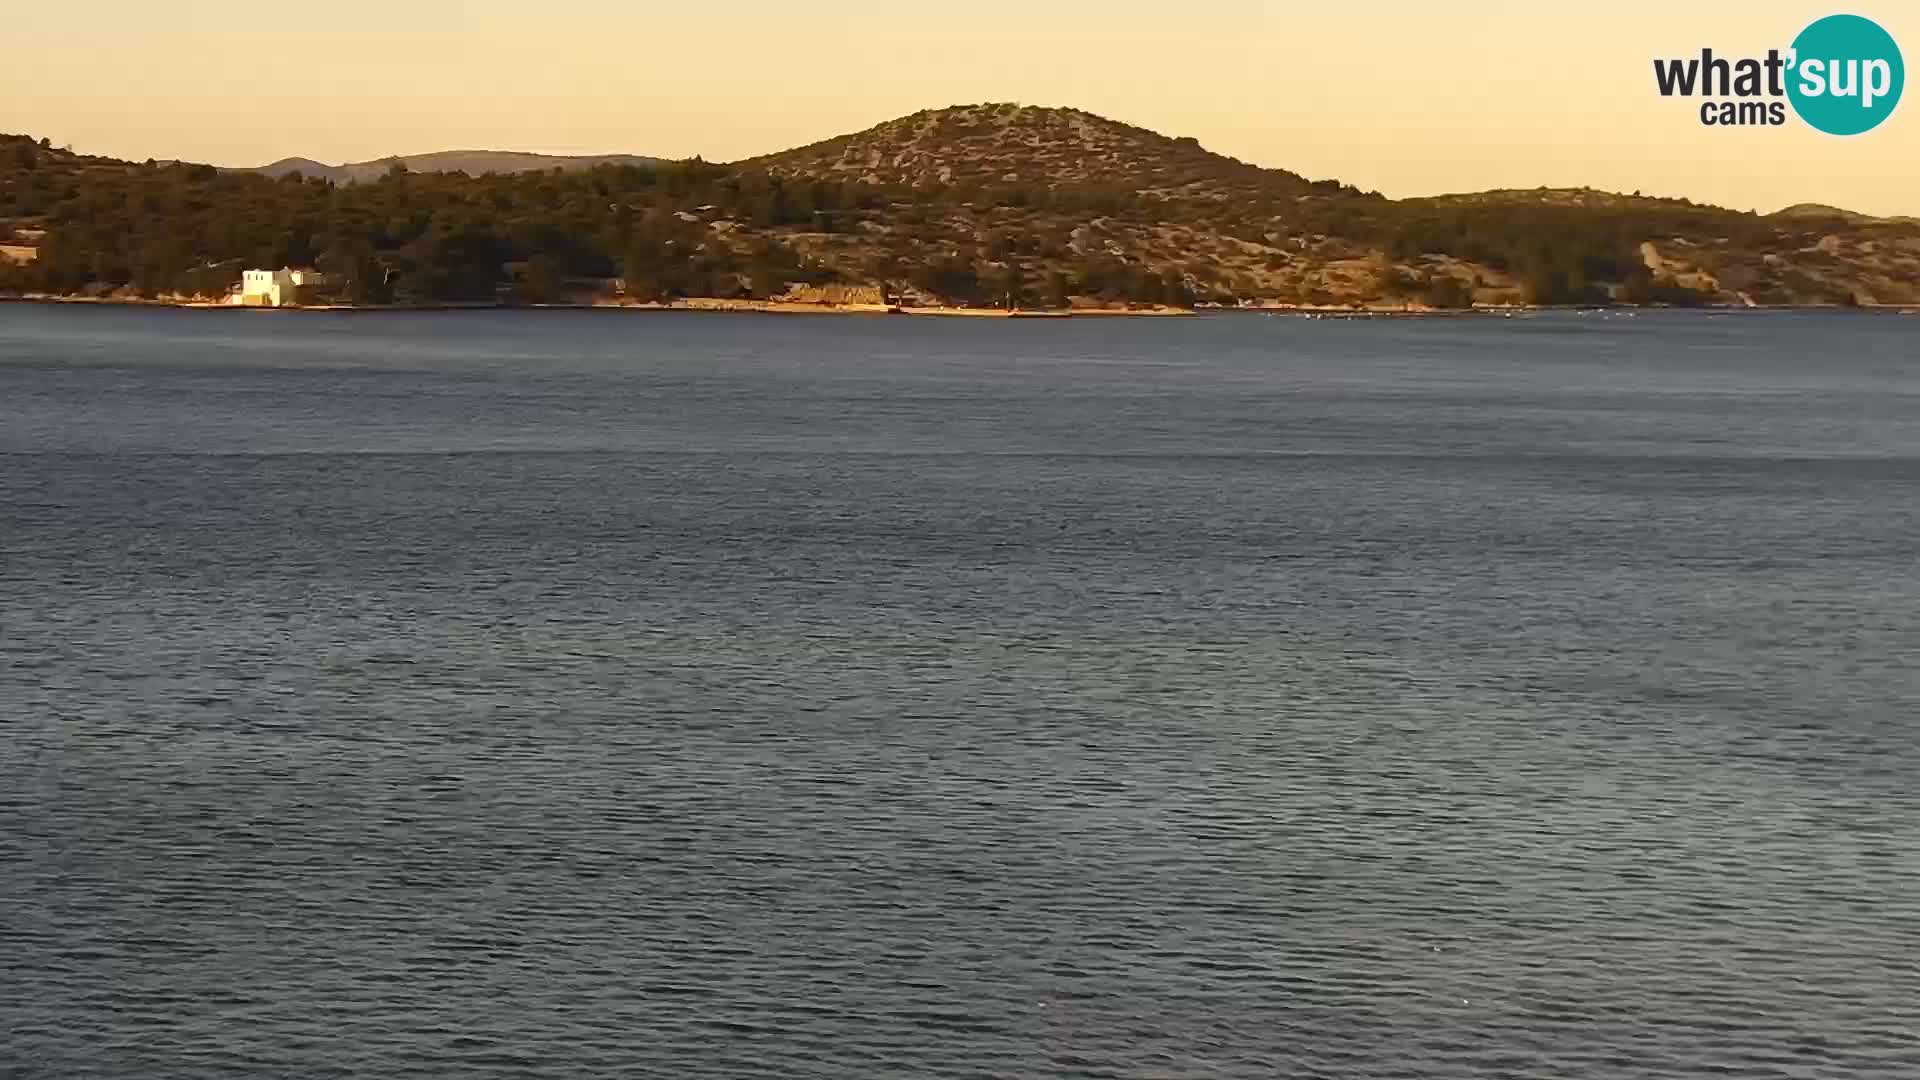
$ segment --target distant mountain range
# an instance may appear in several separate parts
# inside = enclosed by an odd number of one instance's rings
[[[1801,218],[1838,219],[1854,225],[1869,224],[1920,224],[1920,217],[1906,216],[1878,217],[1819,203],[1800,203],[1776,211],[1772,216],[1778,218]]]
[[[1139,192],[1224,197],[1274,187],[1305,191],[1314,187],[1296,173],[1255,166],[1204,150],[1195,139],[1170,137],[1074,109],[1026,109],[1019,114],[1026,124],[1001,126],[999,139],[956,155],[945,136],[958,117],[971,118],[969,109],[925,111],[811,145],[743,160],[739,165],[780,174],[902,184],[958,182],[1124,184]],[[344,185],[377,180],[398,164],[421,173],[508,174],[551,170],[582,171],[602,165],[654,166],[672,159],[629,154],[551,155],[517,151],[453,150],[331,165],[306,157],[288,157],[264,166],[228,170],[280,177],[295,173]],[[1655,205],[1666,200],[1581,189],[1522,189],[1435,196],[1433,202],[1478,203],[1552,203],[1579,206]],[[1840,220],[1852,224],[1920,224],[1920,216],[1880,217],[1808,201],[1777,210],[1769,217]]]
[[[351,184],[376,180],[390,171],[395,164],[403,165],[408,171],[425,173],[508,174],[551,170],[580,171],[603,165],[629,165],[644,166],[661,164],[665,159],[625,154],[562,156],[506,151],[456,150],[424,154],[395,156],[362,162],[333,165],[302,157],[290,157],[258,168],[237,170],[277,177],[298,173],[307,177],[325,179],[338,184]]]

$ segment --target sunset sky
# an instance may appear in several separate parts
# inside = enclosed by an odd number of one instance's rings
[[[1218,152],[1402,197],[1498,187],[1579,186],[1675,195],[1762,212],[1809,200],[1880,214],[1920,214],[1920,102],[1909,100],[1877,131],[1849,139],[1822,136],[1794,119],[1786,128],[1706,129],[1693,102],[1658,97],[1650,68],[1654,56],[1765,54],[1817,18],[1843,9],[1875,18],[1905,46],[1909,64],[1920,50],[1920,13],[1909,4],[1859,3],[1839,8],[1758,0],[1737,5],[1616,0],[1602,7],[1500,2],[1250,3],[1018,3],[984,0],[948,7],[843,0],[820,6],[759,2],[677,5],[581,0],[553,6],[496,0],[339,0],[285,7],[190,0],[95,0],[83,5],[12,4],[0,31],[0,131],[28,133],[90,153],[256,165],[294,154],[334,162],[455,148],[634,153],[727,160],[814,141],[920,109],[987,100],[1074,106],[1174,135],[1191,135]]]

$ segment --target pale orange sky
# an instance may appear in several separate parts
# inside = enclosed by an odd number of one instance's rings
[[[518,0],[341,0],[282,6],[203,0],[102,0],[66,5],[8,3],[0,40],[0,130],[45,136],[84,152],[253,166],[294,154],[334,162],[455,148],[634,153],[727,160],[818,140],[923,108],[990,100],[1073,106],[1201,142],[1218,152],[1402,197],[1495,187],[1586,186],[1671,195],[1762,211],[1810,200],[1881,214],[1920,214],[1920,101],[1906,101],[1880,129],[1848,140],[1820,135],[1793,119],[1786,128],[1705,129],[1690,103],[1656,95],[1650,60],[1712,48],[1737,57],[1785,46],[1812,19],[1843,10],[1874,17],[1920,60],[1920,10],[1909,3],[1681,3],[1674,0],[1616,0],[1601,6],[1532,2],[1214,3],[1018,3],[983,0],[946,8],[846,0],[820,5],[762,2],[656,5],[637,0],[576,0],[547,6]]]

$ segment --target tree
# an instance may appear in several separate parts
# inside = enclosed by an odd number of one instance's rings
[[[1071,287],[1065,273],[1057,269],[1048,273],[1043,294],[1043,301],[1046,307],[1056,309],[1065,309],[1071,305]]]
[[[401,280],[401,300],[408,303],[493,301],[505,254],[505,245],[479,223],[439,220],[431,232],[404,250],[402,255],[411,263]]]
[[[1184,277],[1171,270],[1164,272],[1162,280],[1162,302],[1175,307],[1192,308],[1197,300],[1193,290]]]
[[[1451,274],[1435,273],[1429,280],[1424,292],[1424,299],[1427,304],[1437,309],[1463,309],[1473,307],[1473,290],[1471,286]]]
[[[1029,306],[1029,298],[1023,273],[1017,263],[1008,263],[990,270],[980,285],[985,300],[995,306],[1011,310]]]
[[[794,279],[788,268],[771,262],[754,262],[747,271],[747,289],[755,299],[769,299],[786,292]]]
[[[980,274],[969,259],[950,256],[937,258],[914,271],[910,279],[916,288],[949,303],[964,305],[980,304],[985,297]]]
[[[562,302],[567,296],[567,269],[563,261],[552,253],[542,252],[535,255],[524,263],[514,290],[515,301],[524,304],[550,304]]]

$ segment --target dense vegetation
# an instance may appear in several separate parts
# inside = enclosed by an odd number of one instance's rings
[[[491,302],[504,295],[530,301],[557,300],[574,280],[628,276],[631,288],[658,296],[770,294],[792,282],[825,278],[770,236],[746,246],[721,243],[690,208],[772,229],[810,223],[832,229],[841,216],[874,206],[882,194],[829,183],[793,183],[694,162],[656,167],[605,166],[577,174],[537,173],[470,178],[461,174],[410,174],[399,168],[376,183],[341,186],[292,174],[278,179],[187,164],[130,165],[67,157],[17,137],[0,146],[0,217],[32,221],[49,231],[37,260],[0,283],[14,289],[66,293],[126,287],[143,294],[222,294],[244,266],[315,265],[340,280],[344,299],[357,303]]]
[[[0,261],[0,293],[220,297],[247,267],[314,265],[329,273],[339,301],[361,304],[552,302],[615,291],[640,301],[692,296],[772,297],[795,285],[878,284],[889,294],[977,306],[1064,306],[1072,300],[1183,305],[1261,299],[1319,303],[1393,299],[1461,307],[1497,288],[1534,303],[1701,303],[1715,297],[1697,285],[1648,270],[1640,244],[1670,238],[1712,253],[1714,269],[1738,288],[1841,300],[1847,293],[1825,282],[1789,280],[1768,249],[1812,242],[1767,219],[1681,202],[1619,197],[1592,206],[1481,198],[1392,201],[1342,185],[1216,159],[1194,145],[1074,113],[1037,111],[1098,143],[1094,166],[1053,147],[1048,181],[1012,170],[1020,143],[916,116],[911,137],[954,140],[902,150],[916,171],[878,176],[844,167],[884,156],[843,140],[736,167],[693,162],[472,177],[393,170],[379,181],[341,186],[295,174],[276,178],[180,163],[137,164],[79,156],[22,136],[0,136],[0,244],[19,230],[32,230],[39,258],[19,266]],[[1149,160],[1133,180],[1101,171],[1131,147]],[[936,154],[980,154],[983,167],[927,173]]]

